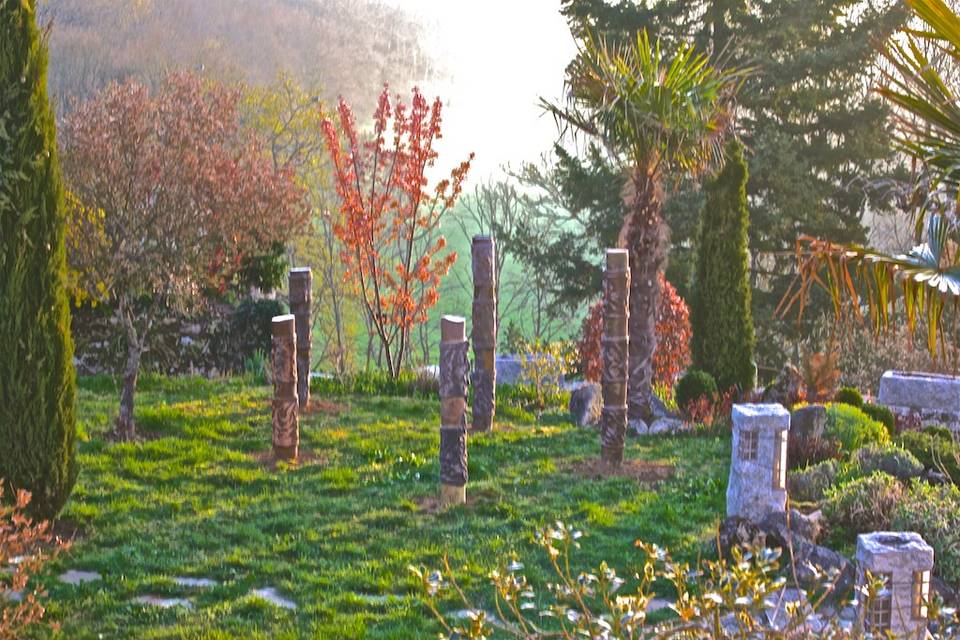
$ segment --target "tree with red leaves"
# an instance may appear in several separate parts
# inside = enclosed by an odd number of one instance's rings
[[[661,272],[659,278],[660,295],[657,310],[656,326],[657,346],[653,358],[653,377],[656,384],[672,387],[678,376],[691,362],[690,342],[692,335],[688,306]],[[602,301],[598,301],[584,320],[581,337],[578,347],[585,379],[598,383],[602,375],[601,339],[603,326]]]
[[[71,278],[75,291],[114,306],[126,339],[127,357],[115,434],[124,441],[134,437],[134,395],[141,357],[158,312],[164,306],[186,310],[202,305],[205,292],[223,290],[249,256],[262,255],[278,242],[286,242],[308,219],[303,192],[291,168],[275,167],[252,133],[240,126],[241,88],[206,82],[193,74],[171,74],[153,96],[145,85],[132,81],[113,85],[79,107],[67,118],[61,131],[64,174],[71,192],[72,227],[67,239]]]
[[[409,344],[413,327],[426,321],[428,312],[438,301],[440,279],[447,274],[457,257],[453,252],[442,254],[447,242],[437,233],[443,216],[452,208],[461,192],[473,155],[452,170],[449,178],[439,181],[430,191],[425,173],[435,165],[437,154],[433,143],[441,137],[441,103],[438,97],[430,106],[417,88],[413,89],[412,106],[408,109],[398,95],[393,102],[385,86],[374,113],[372,138],[361,140],[352,110],[341,97],[338,107],[340,132],[329,118],[323,125],[335,171],[336,188],[340,199],[342,218],[334,230],[343,247],[342,257],[359,292],[371,330],[376,336],[390,375],[396,378],[409,355]]]

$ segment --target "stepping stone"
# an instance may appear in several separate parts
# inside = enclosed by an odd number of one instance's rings
[[[669,600],[661,598],[652,598],[649,603],[647,609],[646,608],[647,613],[652,613],[660,610],[667,609],[673,605],[674,601]]]
[[[133,602],[149,606],[153,606],[163,608],[183,607],[189,610],[193,610],[193,604],[188,600],[184,598],[170,598],[152,595],[145,595],[134,598]]]
[[[251,592],[251,595],[267,601],[277,607],[292,610],[297,610],[297,604],[294,602],[281,596],[276,588],[270,587],[260,589],[256,589]]]
[[[59,580],[64,583],[72,585],[77,585],[88,582],[100,581],[102,578],[101,574],[95,572],[71,570],[59,576]]]
[[[376,594],[354,593],[353,595],[359,600],[366,604],[375,605],[380,605],[387,604],[390,599],[398,596]]]
[[[0,599],[4,599],[14,603],[18,603],[23,601],[23,592],[18,590],[0,590]]]
[[[191,588],[210,588],[219,586],[219,582],[215,580],[206,578],[184,577],[176,577],[172,580],[179,586]]]

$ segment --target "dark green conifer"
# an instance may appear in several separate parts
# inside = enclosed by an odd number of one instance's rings
[[[47,98],[47,44],[36,23],[35,0],[0,0],[0,477],[11,487],[32,492],[31,512],[37,517],[52,518],[63,508],[75,482],[76,391],[69,304],[65,288],[65,208],[58,160],[54,117]]]
[[[751,311],[751,292],[749,282],[748,234],[749,218],[746,196],[748,171],[741,144],[734,139],[727,147],[724,168],[705,186],[706,200],[702,214],[695,280],[691,304],[692,354],[694,367],[712,374],[721,389],[738,386],[743,392],[753,388],[755,375],[754,351],[755,337]]]

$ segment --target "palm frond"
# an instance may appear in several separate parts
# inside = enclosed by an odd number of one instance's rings
[[[581,42],[577,57],[568,70],[566,102],[561,105],[545,101],[540,104],[560,122],[573,130],[601,138],[607,146],[624,155],[636,166],[648,166],[662,161],[682,171],[696,173],[722,154],[722,136],[732,117],[733,97],[750,70],[722,70],[711,66],[709,58],[688,45],[682,45],[669,57],[658,40],[653,42],[645,31],[639,31],[634,39],[613,45],[593,32],[587,32]]]

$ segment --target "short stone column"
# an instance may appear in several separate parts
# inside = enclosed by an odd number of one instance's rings
[[[628,334],[630,272],[628,251],[621,249],[607,249],[606,254],[606,265],[603,288],[603,318],[602,351],[603,367],[602,378],[601,451],[601,458],[609,464],[619,465],[623,462],[625,437],[627,422],[627,398],[629,371],[629,339]]]
[[[275,316],[272,320],[272,348],[271,355],[274,395],[272,404],[273,450],[277,458],[295,461],[298,455],[299,435],[298,415],[299,411],[299,404],[297,392],[296,333],[294,314]]]
[[[496,382],[497,304],[496,296],[495,245],[493,238],[486,236],[474,236],[472,246],[472,262],[474,285],[474,295],[472,313],[472,339],[474,354],[474,369],[471,381],[473,389],[472,416],[472,431],[486,431],[492,429],[495,412]]]
[[[464,318],[455,316],[443,316],[441,320],[441,332],[439,378],[439,393],[441,405],[440,448],[440,503],[442,507],[466,503],[465,487],[468,480],[466,438],[466,407],[469,370],[468,350],[469,344],[466,338],[466,324]]]
[[[858,618],[864,629],[882,637],[889,631],[893,637],[911,640],[920,640],[926,637],[928,621],[930,590],[930,578],[934,563],[934,550],[915,532],[876,532],[858,536],[856,558],[858,566],[857,579]],[[869,603],[864,592],[859,589],[865,586],[867,571],[875,578],[884,577],[887,585]]]
[[[289,279],[289,300],[291,313],[295,316],[297,341],[296,347],[297,371],[297,391],[300,407],[304,410],[308,408],[310,393],[309,389],[310,377],[311,338],[312,273],[311,268],[295,268],[290,270]]]
[[[781,404],[739,404],[733,406],[732,417],[733,427],[732,456],[727,493],[727,515],[741,517],[758,524],[770,513],[784,513],[786,509],[787,442],[790,425],[790,414]]]

